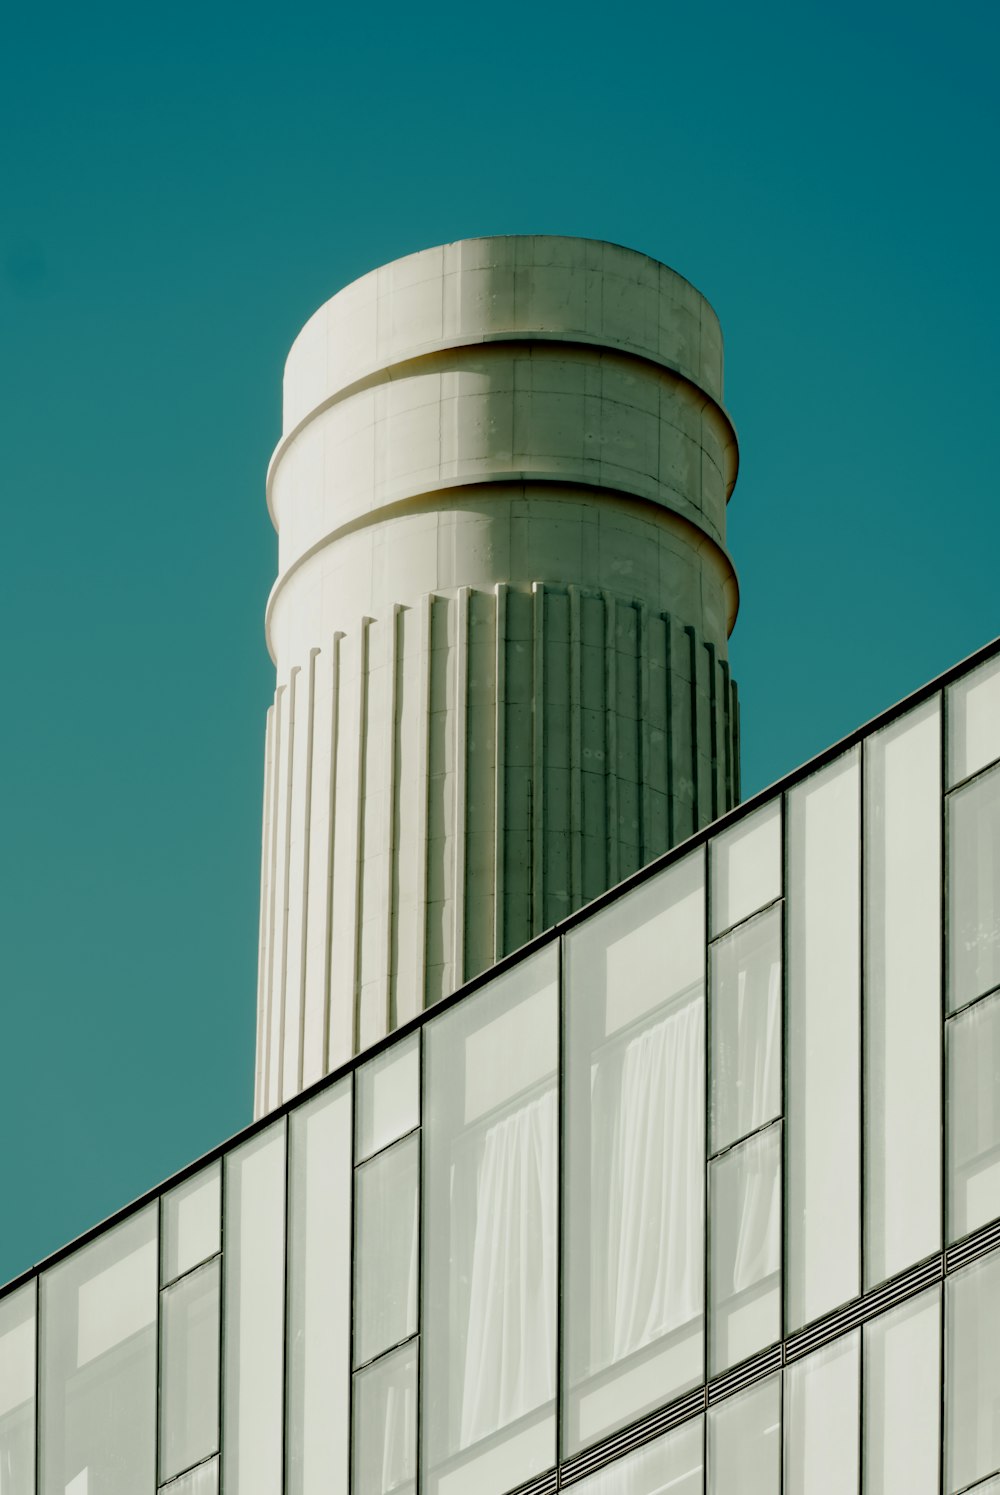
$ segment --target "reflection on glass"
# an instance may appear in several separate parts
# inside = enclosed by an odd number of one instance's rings
[[[4,1495],[34,1495],[35,1405],[35,1282],[30,1283],[0,1301],[0,1492]]]
[[[283,1122],[278,1122],[235,1150],[226,1158],[226,1242],[224,1274],[225,1316],[224,1438],[226,1495],[271,1495],[282,1486],[282,1411],[284,1296],[284,1201],[285,1139]]]
[[[705,1126],[704,1121],[704,910],[703,857],[699,850],[576,928],[566,939],[566,1222],[564,1231],[565,1421],[567,1452],[574,1451],[701,1380],[703,1364]]]
[[[1000,757],[1000,657],[988,661],[948,688],[948,783],[952,785],[973,774]]]
[[[859,753],[856,748],[791,791],[788,797],[789,831],[787,1049],[787,1329],[794,1330],[853,1297],[859,1290],[860,1182],[859,1155],[859,954],[859,826],[860,792]]]
[[[412,1342],[356,1374],[354,1380],[354,1464],[353,1495],[388,1495],[392,1492],[411,1495],[415,1488],[416,1448],[416,1343]]]
[[[491,1495],[513,1488],[555,1462],[555,1424],[558,1016],[556,948],[550,946],[431,1023],[423,1030],[428,1078],[424,1118],[425,1238],[423,1324],[424,1491],[428,1494],[466,1490]]]
[[[162,1199],[162,1268],[161,1285],[165,1285],[218,1253],[221,1248],[221,1162],[216,1162],[166,1193]]]
[[[708,1495],[778,1495],[780,1487],[780,1462],[781,1382],[778,1374],[716,1405],[708,1413]]]
[[[946,1495],[950,1495],[1000,1469],[1000,1357],[996,1351],[1000,1341],[1000,1253],[995,1252],[980,1262],[949,1277],[946,1283],[946,1355],[945,1376],[946,1398]]]
[[[860,1428],[859,1383],[860,1361],[860,1331],[855,1331],[786,1368],[784,1407],[785,1465],[784,1495],[841,1495],[858,1490]]]
[[[161,1495],[218,1495],[218,1458],[214,1457],[161,1488]]]
[[[949,1240],[956,1240],[1000,1215],[1000,994],[977,1003],[946,1024],[949,1099],[948,1218]]]
[[[949,1010],[953,1011],[1000,985],[1000,769],[995,769],[948,797],[949,892],[949,955]]]
[[[159,1476],[162,1483],[218,1450],[219,1334],[219,1264],[217,1260],[186,1276],[161,1294],[160,1462]]]
[[[156,1484],[156,1420],[157,1206],[140,1211],[41,1276],[41,1408],[39,1488],[43,1495],[150,1495]]]
[[[864,1327],[864,1495],[937,1495],[939,1484],[940,1332],[940,1286],[872,1321]]]
[[[356,1173],[355,1255],[355,1322],[354,1365],[362,1365],[417,1330],[418,1194],[419,1140],[414,1134],[362,1165]]]
[[[711,844],[712,910],[712,934],[716,936],[781,896],[781,804],[780,796],[714,839]]]
[[[290,1116],[290,1183],[288,1324],[287,1495],[312,1495],[312,1491],[344,1491],[348,1486],[351,1302],[352,1091],[349,1078],[297,1109]]]
[[[781,910],[776,908],[741,926],[711,947],[712,1149],[718,1151],[778,1115],[781,1109]]]
[[[776,1125],[731,1149],[710,1164],[712,1344],[712,1374],[718,1374],[781,1338],[780,1268],[781,1264],[781,1214],[780,1199],[781,1129]]]
[[[414,1034],[390,1048],[360,1068],[357,1073],[357,1160],[362,1161],[419,1125],[420,1086],[419,1063],[419,1034]]]
[[[874,1286],[941,1247],[940,1069],[941,1019],[940,964],[941,831],[940,814],[940,701],[937,697],[870,738],[866,746],[866,826],[865,831],[866,965],[866,1286]]]
[[[699,1416],[573,1486],[579,1495],[668,1495],[702,1495],[703,1418]]]

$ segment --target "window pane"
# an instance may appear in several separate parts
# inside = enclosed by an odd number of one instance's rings
[[[330,1089],[290,1115],[290,1185],[288,1339],[288,1495],[312,1495],[316,1491],[343,1491],[348,1482],[351,1304],[351,1190],[353,1186],[351,1088],[349,1079]]]
[[[357,1158],[360,1162],[419,1125],[420,1092],[419,1053],[419,1034],[413,1034],[410,1038],[398,1043],[359,1069],[357,1073],[358,1117]]]
[[[702,1495],[703,1418],[698,1416],[662,1437],[573,1486],[578,1495]]]
[[[160,1479],[162,1483],[218,1450],[219,1334],[219,1263],[217,1259],[164,1290],[161,1299],[161,1374]]]
[[[360,1366],[415,1332],[417,1327],[418,1197],[419,1139],[413,1134],[356,1170],[355,1262],[356,1266],[354,1362]]]
[[[226,1243],[224,1281],[225,1303],[225,1400],[224,1404],[225,1484],[227,1495],[272,1495],[282,1487],[282,1419],[284,1262],[283,1257],[285,1144],[283,1123],[279,1122],[234,1151],[226,1160]]]
[[[855,749],[792,791],[788,798],[789,840],[787,1049],[788,1198],[787,1329],[794,1330],[854,1296],[859,1290],[860,1182],[859,1163],[859,754]]]
[[[513,1488],[555,1462],[555,1423],[558,1013],[557,952],[553,944],[425,1027],[427,1076],[424,1121],[425,1171],[423,1350],[424,1492],[493,1494]]]
[[[710,1164],[712,1343],[712,1374],[718,1374],[781,1338],[780,1268],[781,1264],[781,1128],[774,1126],[732,1149]]]
[[[953,784],[975,773],[1000,757],[1000,659],[993,659],[978,667],[948,689],[949,751],[948,760],[948,783]]]
[[[949,1240],[956,1240],[1000,1215],[1000,996],[994,996],[978,1003],[946,1024],[948,1067],[949,1135]]]
[[[40,1488],[44,1495],[147,1495],[155,1489],[157,1260],[157,1207],[152,1205],[100,1237],[42,1276],[41,1415]]]
[[[0,1301],[0,1490],[3,1495],[34,1495],[35,1409],[35,1347],[36,1317],[35,1306],[36,1284],[32,1282]]]
[[[915,1300],[868,1323],[864,1329],[865,1454],[865,1495],[937,1495],[939,1483],[940,1335],[940,1290],[939,1286]]]
[[[218,1495],[218,1458],[213,1458],[179,1478],[162,1487],[162,1495]]]
[[[705,1174],[704,904],[703,859],[700,851],[660,874],[572,931],[566,938],[566,1216],[564,1257],[566,1452],[572,1452],[700,1382],[703,1376],[704,1210]]]
[[[982,1261],[951,1276],[946,1284],[946,1492],[954,1492],[1000,1469],[1000,1253],[994,1253]]]
[[[940,930],[941,916],[940,705],[938,697],[870,738],[866,746],[866,1106],[867,1286],[874,1286],[941,1247],[940,1069],[941,1052]]]
[[[950,796],[948,801],[949,863],[949,1010],[953,1011],[1000,984],[1000,770],[994,770]]]
[[[708,1495],[780,1495],[780,1427],[781,1387],[780,1376],[776,1375],[713,1407],[708,1413]]]
[[[712,908],[712,935],[720,933],[781,896],[781,800],[777,798],[713,840],[711,846]]]
[[[857,1330],[785,1369],[785,1468],[784,1495],[852,1495],[858,1488],[859,1460],[859,1389],[860,1335]]]
[[[221,1162],[216,1162],[165,1194],[162,1200],[162,1272],[161,1285],[165,1285],[219,1252],[221,1248]]]
[[[711,947],[712,1151],[720,1150],[781,1113],[781,909],[776,908],[750,921]]]
[[[355,1375],[354,1406],[354,1468],[353,1495],[387,1495],[391,1492],[411,1495],[415,1488],[416,1446],[416,1381],[417,1349],[414,1341]]]

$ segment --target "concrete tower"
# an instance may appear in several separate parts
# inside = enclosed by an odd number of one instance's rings
[[[725,507],[737,473],[736,435],[722,404],[722,338],[713,309],[683,277],[643,255],[602,242],[546,237],[475,238],[415,254],[366,275],[322,305],[295,340],[285,368],[282,436],[267,472],[268,505],[279,536],[279,574],[267,606],[267,638],[278,676],[266,737],[256,1108],[264,1113],[727,809],[738,799],[738,707],[725,656],[737,606],[737,579],[725,546]]]

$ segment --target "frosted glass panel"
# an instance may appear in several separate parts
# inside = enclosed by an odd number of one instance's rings
[[[946,1495],[1000,1470],[1000,1255],[995,1252],[981,1262],[950,1277],[946,1284]]]
[[[860,1181],[859,1172],[859,855],[859,753],[855,749],[792,791],[788,798],[789,835],[787,1049],[787,1157],[788,1259],[786,1263],[788,1329],[792,1331],[856,1295],[859,1290]]]
[[[979,1002],[946,1024],[949,1109],[949,1240],[958,1239],[1000,1215],[1000,995]]]
[[[415,1134],[384,1151],[356,1171],[355,1258],[355,1320],[354,1359],[357,1367],[416,1332],[417,1324],[418,1199],[419,1139]]]
[[[419,1125],[420,1085],[419,1062],[419,1034],[414,1034],[409,1038],[398,1043],[360,1068],[357,1073],[358,1101],[357,1135],[358,1161],[363,1160]]]
[[[35,1335],[36,1331],[35,1282],[30,1283],[0,1301],[0,1490],[3,1495],[34,1495],[35,1405]]]
[[[975,773],[1000,757],[1000,659],[993,659],[980,666],[948,689],[949,751],[949,785]]]
[[[41,1278],[41,1418],[39,1486],[44,1495],[108,1495],[151,1495],[156,1483],[156,1429],[157,1207],[153,1204],[47,1271]]]
[[[940,705],[938,697],[870,738],[866,747],[866,1106],[867,1286],[874,1286],[927,1256],[941,1245],[941,991],[940,986],[941,908]]]
[[[557,951],[551,946],[426,1026],[424,1036],[428,1080],[424,1122],[423,1418],[425,1495],[459,1495],[470,1490],[489,1495],[512,1489],[555,1462],[554,1396],[556,1375],[558,1043]]]
[[[781,896],[781,800],[777,798],[711,841],[712,911],[712,934],[718,934]]]
[[[279,1122],[231,1153],[226,1160],[225,1332],[224,1431],[226,1495],[274,1495],[282,1486],[282,1450],[284,1287],[284,1202],[285,1146],[284,1122]]]
[[[354,1396],[354,1416],[355,1422],[353,1495],[411,1495],[415,1488],[416,1448],[416,1346],[413,1342],[355,1375]]]
[[[751,920],[715,944],[711,949],[712,1151],[722,1149],[781,1113],[781,911],[778,907]]]
[[[949,919],[949,1010],[953,1011],[1000,984],[1000,770],[995,769],[948,797],[949,890],[948,907]]]
[[[166,1485],[161,1487],[161,1495],[218,1495],[219,1485],[219,1462],[217,1457],[211,1459]]]
[[[288,1336],[287,1495],[312,1495],[316,1491],[345,1491],[348,1481],[351,1303],[352,1092],[347,1079],[290,1114],[290,1180]]]
[[[219,1264],[217,1260],[183,1278],[161,1294],[160,1353],[161,1357],[159,1478],[162,1483],[217,1451],[219,1444]]]
[[[573,1486],[579,1495],[702,1495],[703,1487],[702,1472],[703,1420],[700,1416]]]
[[[704,1109],[704,912],[703,859],[699,851],[570,932],[565,941],[566,1001],[566,1222],[564,1230],[565,1424],[566,1452],[573,1452],[702,1380],[703,1371],[705,1126]]]
[[[221,1248],[221,1162],[216,1162],[165,1194],[162,1200],[162,1228],[163,1232],[161,1285],[165,1285],[218,1253]]]
[[[781,1426],[781,1376],[775,1375],[762,1383],[724,1401],[711,1409],[708,1415],[708,1495],[780,1495]]]
[[[868,1323],[864,1329],[864,1380],[865,1412],[864,1495],[937,1495],[939,1484],[940,1410],[940,1288],[936,1288],[917,1299]]]
[[[860,1426],[859,1381],[860,1359],[860,1332],[856,1331],[785,1369],[785,1406],[784,1410],[785,1464],[784,1495],[852,1495],[858,1488]]]
[[[780,1268],[781,1264],[781,1128],[774,1126],[730,1150],[710,1164],[711,1295],[712,1299],[712,1374],[719,1374],[781,1338]]]

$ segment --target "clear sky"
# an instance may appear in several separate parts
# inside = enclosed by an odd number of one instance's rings
[[[726,399],[741,437],[742,470],[728,516],[743,598],[731,652],[744,703],[744,789],[757,790],[998,633],[998,43],[995,5],[691,3],[353,5],[97,4],[19,7],[8,16],[0,59],[0,406],[4,643],[0,924],[0,1282],[7,1279],[246,1123],[251,1115],[263,719],[274,683],[261,626],[276,553],[263,495],[266,462],[278,435],[281,364],[298,327],[320,302],[365,270],[420,247],[484,232],[550,232],[613,239],[664,260],[692,280],[717,307],[727,339]]]

